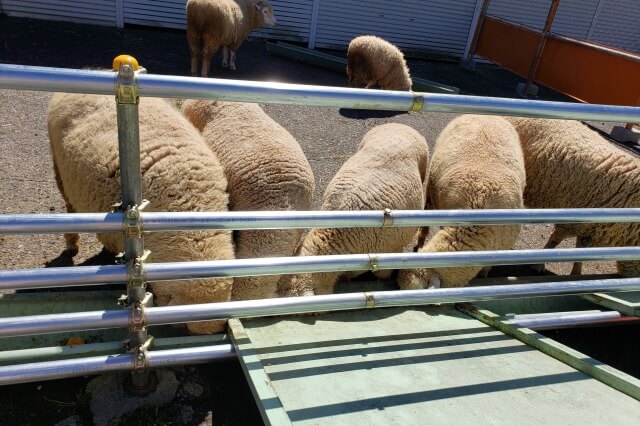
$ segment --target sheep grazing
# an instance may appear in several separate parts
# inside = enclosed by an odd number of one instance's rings
[[[582,123],[577,121],[519,118],[509,118],[520,137],[527,173],[527,185],[524,195],[525,205],[530,208],[620,208],[640,206],[640,158],[616,146]],[[640,246],[640,223],[619,223],[615,224],[567,224],[557,225],[544,248],[554,248],[564,239],[576,236],[576,247]],[[625,277],[640,276],[640,261],[622,261],[617,263],[618,272]],[[571,271],[572,276],[581,274],[582,263],[576,262]],[[544,270],[544,265],[538,265],[540,269]]]
[[[187,36],[191,57],[191,75],[197,75],[198,57],[201,56],[201,77],[207,77],[209,71],[211,58],[222,45],[223,49],[223,68],[236,69],[236,51],[252,31],[265,25],[271,27],[275,26],[276,22],[271,4],[264,0],[189,0],[186,5],[187,31]]]
[[[386,208],[397,209],[422,209],[424,205],[428,159],[428,146],[425,139],[415,130],[403,124],[392,123],[375,127],[366,134],[360,144],[357,152],[349,158],[330,182],[324,194],[322,210],[381,210]],[[389,228],[370,228],[312,229],[298,250],[301,256],[393,252],[402,252],[405,247],[410,244],[416,232],[416,228]],[[360,273],[327,272],[326,273],[290,275],[282,277],[279,290],[282,296],[311,295],[331,293],[341,275],[354,276]],[[390,276],[387,270],[378,276]]]
[[[226,211],[228,203],[227,184],[222,168],[212,152],[208,149],[197,130],[169,103],[161,99],[144,98],[140,100],[139,110],[142,193],[150,202],[149,211]],[[48,128],[57,183],[69,212],[108,212],[120,198],[120,191],[116,107],[113,97],[78,94],[54,94],[49,107]],[[225,260],[234,258],[230,231],[151,233],[145,236],[145,248],[151,250],[151,260],[155,262],[200,260]],[[192,280],[150,284],[158,305],[174,305],[224,301],[230,300],[233,280],[229,278]],[[107,250],[115,253],[123,251],[123,239],[120,233],[97,234]],[[203,334],[222,331],[224,322],[188,323],[189,332]],[[77,253],[79,240],[78,234],[67,234],[67,248]]]
[[[310,210],[314,189],[314,177],[310,166],[300,146],[290,133],[268,116],[257,104],[196,100],[188,100],[182,106],[183,112],[194,125],[202,131],[205,141],[217,156],[222,165],[229,184],[230,208],[235,211],[279,210]],[[255,258],[293,255],[302,233],[299,229],[281,230],[240,231],[235,234],[236,258]],[[232,300],[277,297],[278,276],[235,278]]]
[[[354,38],[349,44],[347,54],[348,58],[347,73],[349,85],[354,87],[361,83],[366,84],[366,88],[378,85],[383,89],[407,91],[411,90],[412,82],[403,54],[396,46],[379,37],[369,35]]]
[[[451,121],[437,139],[431,162],[428,193],[434,209],[511,209],[523,207],[523,192],[525,185],[525,171],[524,162],[517,135],[512,126],[503,118],[487,116],[465,115]],[[520,225],[494,226],[442,227],[418,252],[444,252],[511,249],[518,237]],[[457,287],[466,285],[483,268],[474,266],[405,270],[398,275],[398,284],[401,289],[417,289],[437,287]]]

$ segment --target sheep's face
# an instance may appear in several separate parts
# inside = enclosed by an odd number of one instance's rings
[[[433,289],[441,288],[441,278],[431,270],[425,269],[417,269],[415,270],[405,270],[400,272],[397,280],[400,288],[406,290]]]
[[[254,5],[259,13],[261,13],[264,21],[264,25],[265,25],[271,28],[275,26],[277,22],[274,16],[273,9],[270,4],[266,2],[261,0],[260,2],[254,3]]]

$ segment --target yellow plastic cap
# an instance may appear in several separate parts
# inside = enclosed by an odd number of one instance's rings
[[[138,61],[132,56],[124,54],[123,54],[114,58],[113,63],[113,70],[118,71],[121,66],[126,64],[131,65],[134,71],[136,71],[139,67]]]

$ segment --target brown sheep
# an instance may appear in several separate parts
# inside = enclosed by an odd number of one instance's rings
[[[273,27],[276,23],[271,4],[265,0],[189,0],[186,6],[187,28],[187,36],[191,57],[191,76],[197,76],[198,57],[201,53],[201,77],[207,77],[209,71],[211,58],[222,45],[223,49],[223,58],[222,67],[236,70],[236,51],[252,31],[265,25]]]

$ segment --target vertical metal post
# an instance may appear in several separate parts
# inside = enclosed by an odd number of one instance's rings
[[[465,67],[470,68],[476,51],[479,38],[486,14],[489,6],[490,0],[483,0],[479,15],[474,30],[473,28],[474,34],[467,54],[464,59]]]
[[[538,45],[535,55],[528,74],[528,79],[523,91],[522,97],[526,97],[535,76],[547,38],[550,33],[551,29],[560,1],[561,0],[552,0],[552,1]]]
[[[129,325],[130,333],[129,345],[135,356],[135,366],[131,378],[130,391],[140,394],[151,392],[154,383],[146,367],[146,350],[150,344],[144,319],[144,309],[151,296],[147,294],[144,273],[144,261],[148,254],[144,252],[144,244],[141,229],[140,212],[144,207],[141,190],[138,102],[139,100],[136,73],[138,65],[134,57],[120,56],[114,60],[114,69],[118,72],[116,82],[116,93],[119,159],[121,182],[121,209],[125,211],[124,227],[124,260],[128,267],[127,302],[131,310]]]

